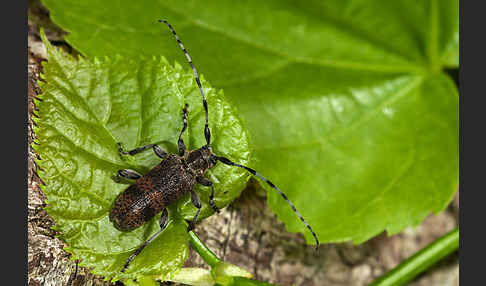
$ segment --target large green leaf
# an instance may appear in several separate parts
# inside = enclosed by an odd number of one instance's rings
[[[128,256],[149,237],[159,229],[158,221],[160,214],[140,228],[130,232],[119,232],[109,220],[108,215],[116,196],[126,188],[128,183],[119,185],[112,179],[118,169],[131,168],[143,173],[161,161],[150,150],[134,157],[119,155],[116,143],[121,141],[128,149],[155,142],[172,153],[176,152],[176,141],[182,126],[181,112],[185,102],[189,104],[188,129],[184,137],[187,146],[192,150],[205,144],[203,132],[204,114],[198,88],[195,84],[191,70],[177,65],[173,68],[164,58],[156,57],[148,59],[129,60],[120,56],[108,58],[88,60],[81,58],[77,60],[56,50],[43,38],[47,48],[48,62],[44,66],[41,85],[43,92],[39,97],[35,132],[39,139],[35,148],[42,160],[37,161],[40,168],[39,175],[47,185],[42,188],[47,197],[47,211],[56,221],[55,229],[60,231],[60,237],[67,242],[69,251],[82,261],[80,265],[93,267],[95,273],[114,278],[133,278],[137,275],[165,275],[181,267],[186,260],[188,239],[184,219],[192,219],[196,211],[188,196],[180,200],[179,205],[170,208],[170,221],[166,230],[137,256],[124,275],[120,271]],[[235,110],[226,102],[222,93],[212,88],[203,80],[211,112],[210,117],[214,140],[213,148],[217,154],[224,154],[236,161],[248,163],[249,157],[247,134],[235,114]],[[216,205],[223,207],[240,194],[249,177],[245,171],[220,164],[208,172],[208,176],[216,185]],[[198,186],[197,190],[204,204],[203,218],[213,212],[208,205],[209,188]]]
[[[161,18],[169,20],[177,30],[196,64],[208,77],[214,86],[223,87],[227,96],[236,104],[250,131],[257,159],[253,166],[281,187],[317,232],[322,241],[366,240],[385,229],[394,234],[409,225],[417,225],[428,213],[441,211],[452,198],[458,183],[458,91],[450,79],[442,71],[443,67],[458,67],[458,0],[299,1],[281,0],[259,1],[102,1],[42,0],[50,10],[52,19],[70,33],[66,40],[85,55],[104,55],[113,53],[159,55],[183,61],[183,56],[166,27],[155,22]],[[288,230],[303,232],[310,243],[312,237],[281,198],[269,188],[269,205],[286,224]]]

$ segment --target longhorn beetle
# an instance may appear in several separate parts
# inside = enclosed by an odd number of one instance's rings
[[[208,121],[208,106],[198,74],[189,55],[172,26],[165,20],[158,21],[167,24],[183,52],[193,71],[195,79],[200,91],[205,111],[205,122],[204,133],[207,144],[196,150],[186,150],[182,136],[187,127],[188,104],[184,105],[182,117],[183,126],[178,138],[178,155],[169,154],[156,144],[150,144],[128,151],[123,151],[121,143],[118,143],[119,152],[124,155],[133,155],[152,148],[155,155],[162,159],[161,163],[156,166],[146,174],[142,175],[133,170],[127,169],[118,170],[115,179],[118,183],[121,177],[129,179],[136,179],[135,183],[131,185],[118,196],[110,213],[109,217],[117,229],[124,231],[130,231],[139,227],[159,213],[162,212],[159,222],[160,230],[153,235],[146,241],[128,258],[121,271],[124,272],[135,257],[166,228],[168,221],[168,212],[166,207],[177,200],[186,193],[191,193],[192,204],[197,208],[194,218],[189,222],[188,231],[193,230],[202,206],[198,195],[193,189],[196,183],[212,188],[209,198],[210,205],[215,212],[220,212],[214,201],[214,187],[211,181],[204,176],[207,170],[215,166],[218,161],[224,164],[245,169],[265,182],[271,187],[280,193],[303,223],[312,234],[316,242],[316,248],[320,245],[315,233],[283,192],[265,177],[248,167],[233,162],[227,158],[215,155],[212,151],[210,144],[211,136]]]

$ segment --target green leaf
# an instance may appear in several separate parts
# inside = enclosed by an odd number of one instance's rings
[[[251,165],[271,180],[285,192],[324,242],[352,241],[361,242],[386,229],[391,235],[410,225],[417,225],[428,213],[441,211],[452,198],[458,186],[458,92],[450,78],[442,71],[444,67],[458,67],[458,0],[402,1],[355,1],[224,1],[88,1],[44,0],[55,22],[70,33],[66,40],[85,55],[104,55],[116,52],[128,55],[164,55],[173,60],[183,61],[184,57],[167,28],[155,20],[165,18],[173,24],[199,70],[204,72],[215,86],[225,89],[225,94],[235,103],[251,134],[257,161]],[[312,237],[282,198],[273,190],[265,186],[269,192],[268,203],[291,232],[304,232],[308,242],[314,242]]]
[[[225,262],[221,261],[223,262],[220,262],[212,268],[212,272],[215,277],[221,276],[236,277],[240,277],[251,278],[253,277],[251,273],[250,273],[244,269],[235,265]]]
[[[191,150],[204,145],[204,113],[199,92],[190,69],[183,69],[177,63],[174,68],[162,57],[130,59],[121,56],[99,59],[75,59],[53,48],[42,35],[47,48],[48,62],[44,65],[41,86],[43,92],[36,103],[39,110],[35,131],[38,138],[35,148],[42,160],[37,161],[40,168],[39,175],[46,185],[41,188],[47,197],[47,210],[56,222],[55,228],[68,246],[67,250],[80,260],[82,266],[93,267],[94,273],[117,279],[128,279],[143,275],[166,275],[181,267],[187,257],[188,238],[184,219],[192,219],[196,210],[187,195],[169,209],[170,220],[167,229],[135,258],[124,275],[119,272],[130,254],[160,228],[158,222],[160,214],[140,228],[130,232],[119,232],[109,220],[108,215],[116,196],[126,188],[129,182],[118,184],[113,179],[117,169],[131,168],[143,173],[159,163],[160,159],[150,151],[132,157],[119,155],[116,142],[121,142],[129,149],[155,142],[172,153],[176,153],[176,142],[182,126],[182,108],[185,102],[189,104],[188,129],[184,136],[185,143]],[[222,92],[218,92],[203,80],[203,84],[210,107],[210,122],[213,134],[213,149],[216,154],[224,154],[236,161],[248,164],[249,158],[247,131],[242,127],[234,109],[227,103]],[[216,195],[215,202],[220,207],[224,207],[242,191],[249,177],[245,171],[220,164],[208,172],[208,177],[215,183]],[[196,190],[204,204],[202,218],[213,213],[208,205],[209,188],[198,186]]]
[[[158,286],[161,284],[150,276],[142,276],[137,278],[138,286]]]
[[[197,268],[182,268],[177,272],[167,277],[167,281],[197,286],[210,286],[214,285],[237,286],[239,285],[244,286],[249,286],[253,285],[258,286],[275,286],[273,284],[251,279],[251,274],[240,268],[234,265],[223,262],[210,271],[205,269]]]
[[[233,277],[231,283],[230,283],[225,286],[278,286],[278,285],[265,282],[252,279],[250,279],[242,277]]]
[[[210,271],[206,269],[185,267],[178,271],[173,274],[168,276],[166,279],[168,281],[179,283],[187,285],[200,286],[211,286],[215,283]]]
[[[210,270],[217,284],[225,285],[229,285],[234,279],[234,277],[253,278],[252,274],[245,270],[235,265],[221,261]]]
[[[137,281],[129,279],[125,280],[123,280],[123,284],[126,286],[140,286],[140,282],[139,284]]]

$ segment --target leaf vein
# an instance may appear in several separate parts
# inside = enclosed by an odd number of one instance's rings
[[[357,128],[371,119],[381,111],[383,107],[384,107],[395,102],[406,94],[419,86],[423,81],[423,77],[419,77],[411,83],[407,88],[402,89],[396,93],[376,107],[372,109],[366,114],[358,120],[357,120],[350,125],[342,128],[340,132],[334,133],[327,137],[321,137],[315,140],[306,143],[300,144],[290,144],[274,146],[264,145],[266,146],[256,146],[255,149],[260,150],[265,150],[278,148],[281,149],[297,149],[297,148],[313,146],[317,145],[321,145],[326,142],[330,144],[330,141],[332,141],[338,137],[351,131]]]
[[[395,178],[392,179],[388,185],[384,187],[382,191],[375,195],[373,199],[369,201],[356,210],[354,213],[347,217],[347,221],[351,219],[359,216],[362,214],[374,204],[375,204],[381,200],[383,200],[384,195],[388,193],[396,184],[402,178],[406,175],[413,165],[415,161],[415,148],[412,147],[408,162],[406,163],[404,168],[397,174]],[[345,222],[341,222],[327,230],[327,235],[333,232],[339,231],[344,227],[349,226]],[[386,210],[386,203],[384,207]]]
[[[71,89],[71,94],[81,100],[81,102],[84,106],[85,109],[95,120],[103,129],[109,137],[111,137],[113,143],[116,143],[116,141],[112,134],[108,131],[106,127],[99,119],[94,113],[92,109],[89,106],[89,105],[84,97],[79,93],[70,80],[66,80]],[[66,68],[58,62],[56,60],[56,64],[63,75],[66,79],[69,79],[65,70]],[[76,66],[72,69],[77,70],[78,66]],[[59,88],[58,86],[55,87]]]
[[[121,165],[117,162],[98,156],[97,154],[85,149],[81,146],[77,145],[75,141],[68,136],[67,136],[61,132],[54,126],[44,122],[45,123],[43,123],[45,127],[50,127],[54,132],[58,134],[58,136],[64,139],[69,142],[76,148],[93,157],[103,162],[108,163],[117,167],[122,167],[123,169],[123,165]],[[55,136],[52,136],[51,139],[55,138]]]

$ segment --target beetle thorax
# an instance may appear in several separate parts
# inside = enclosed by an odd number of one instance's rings
[[[206,171],[211,168],[216,164],[216,160],[214,160],[214,156],[212,153],[210,146],[206,145],[198,149],[190,151],[186,151],[184,158],[186,162],[188,168],[197,176],[203,176]]]

